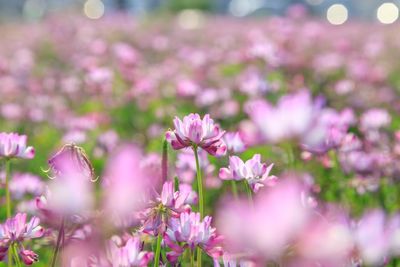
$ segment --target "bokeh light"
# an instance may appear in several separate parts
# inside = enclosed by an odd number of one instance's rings
[[[348,10],[345,5],[339,4],[332,4],[328,9],[326,15],[328,22],[334,25],[340,25],[346,22],[348,18]]]
[[[199,10],[191,9],[187,9],[180,12],[177,19],[178,20],[178,24],[182,29],[191,30],[197,29],[202,27],[205,21],[205,19],[204,14]]]
[[[84,13],[88,18],[93,19],[98,19],[102,17],[103,16],[105,11],[105,7],[102,1],[100,0],[87,0],[84,5]]]
[[[385,2],[387,3],[384,3],[378,7],[376,16],[379,21],[380,22],[384,24],[389,24],[393,23],[398,19],[399,15],[399,10],[397,6],[393,3],[389,2]]]

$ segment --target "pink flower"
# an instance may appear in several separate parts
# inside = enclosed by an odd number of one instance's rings
[[[149,262],[153,259],[153,252],[142,251],[142,243],[139,237],[131,237],[124,246],[119,246],[112,240],[109,241],[108,246],[108,258],[111,264],[110,266],[139,267],[144,266],[148,266]]]
[[[161,195],[157,197],[155,201],[150,208],[146,209],[142,214],[144,218],[143,227],[143,232],[154,235],[159,235],[157,234],[161,231],[163,234],[165,230],[165,226],[170,218],[171,217],[179,217],[180,212],[189,211],[191,210],[189,204],[193,204],[193,200],[197,200],[197,194],[193,192],[190,186],[186,187],[180,187],[180,191],[175,191],[173,182],[168,181],[164,183],[162,190]]]
[[[224,135],[224,139],[228,150],[233,152],[234,153],[240,153],[246,150],[246,146],[242,138],[241,137],[239,132],[229,132]]]
[[[19,254],[21,258],[26,265],[31,265],[39,260],[39,256],[37,254],[30,250],[22,249],[24,250],[20,250]]]
[[[5,223],[0,225],[0,261],[4,258],[7,252],[11,245],[16,244],[20,255],[23,260],[25,264],[29,265],[38,260],[38,256],[31,251],[24,249],[23,244],[25,240],[38,238],[42,237],[44,233],[44,229],[39,225],[40,221],[37,217],[32,217],[30,221],[26,223],[27,214],[23,213],[17,213],[14,217],[7,219]]]
[[[274,164],[270,164],[268,167],[265,163],[261,163],[261,158],[260,154],[255,154],[251,159],[244,162],[239,157],[235,156],[229,157],[229,168],[221,168],[219,172],[219,178],[226,180],[246,180],[249,184],[254,192],[257,192],[260,188],[264,186],[264,181],[267,180],[270,184],[275,182],[277,178],[276,176],[270,176],[269,174]]]
[[[221,244],[222,240],[222,236],[218,235],[215,228],[211,227],[211,217],[207,216],[201,221],[199,213],[191,212],[182,212],[179,218],[171,220],[164,237],[165,243],[173,250],[168,255],[169,261],[175,261],[184,250],[187,247],[193,250],[197,247],[202,248],[207,254],[213,258],[219,258],[222,254],[222,249]],[[176,243],[182,244],[180,246]]]
[[[20,135],[16,133],[6,133],[2,132],[4,133],[0,133],[0,158],[16,158],[31,159],[34,157],[35,151],[33,147],[29,146],[27,147],[27,135]]]
[[[389,113],[384,109],[382,109],[374,108],[369,110],[362,114],[361,118],[360,119],[360,126],[361,130],[365,131],[376,130],[383,127],[387,127],[391,122],[391,117]]]
[[[365,214],[358,223],[354,233],[355,237],[355,240],[360,256],[365,263],[372,266],[383,264],[385,257],[389,256],[389,251],[391,243],[390,240],[392,236],[392,230],[385,218],[385,213],[380,210],[375,210]]]
[[[248,201],[234,202],[230,201],[220,208],[217,224],[226,240],[227,249],[232,250],[249,251],[256,256],[266,259],[270,259],[277,258],[282,255],[289,246],[295,237],[297,237],[307,222],[309,217],[309,208],[303,205],[301,200],[301,196],[306,189],[302,185],[292,178],[286,178],[274,186],[260,192],[254,200],[254,205],[250,208]]]
[[[79,176],[84,177],[92,181],[96,180],[93,167],[84,150],[80,147],[73,144],[67,144],[47,161],[50,166],[50,169],[55,176],[59,176],[69,174],[75,174],[79,173]]]
[[[227,148],[221,137],[226,133],[220,129],[218,125],[214,124],[214,121],[211,119],[209,114],[206,114],[202,120],[200,115],[191,113],[190,115],[184,117],[182,122],[177,116],[174,121],[175,130],[166,132],[166,138],[171,144],[174,150],[178,150],[187,147],[197,146],[202,148],[210,154],[214,156],[221,156],[225,154]]]
[[[294,94],[281,97],[275,107],[266,101],[258,100],[251,102],[247,109],[250,117],[260,129],[264,136],[269,142],[276,143],[287,139],[298,138],[302,139],[307,136],[309,130],[315,123],[320,110],[321,102],[317,101],[314,102],[309,91],[303,90]]]

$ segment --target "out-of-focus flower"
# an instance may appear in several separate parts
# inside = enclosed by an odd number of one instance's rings
[[[274,164],[270,164],[268,167],[266,163],[261,163],[261,154],[255,154],[251,159],[244,162],[239,157],[235,156],[229,156],[229,168],[221,168],[219,172],[219,178],[226,180],[246,180],[254,192],[256,192],[262,187],[266,184],[275,184],[277,177],[269,174]]]
[[[38,238],[42,237],[44,233],[44,229],[39,225],[40,221],[37,217],[32,217],[28,224],[26,221],[27,215],[23,213],[17,213],[14,217],[7,219],[5,223],[0,225],[0,260],[3,260],[11,246],[15,245],[17,249],[20,256],[26,265],[30,265],[34,262],[38,261],[38,255],[32,251],[24,249],[23,242],[27,240]]]
[[[259,128],[267,140],[273,143],[276,143],[286,139],[298,138],[303,139],[309,132],[316,122],[321,106],[321,102],[312,100],[310,92],[307,90],[303,90],[294,94],[281,97],[276,106],[273,106],[269,103],[259,100],[251,102],[250,103],[247,108],[249,114],[251,118]],[[311,140],[315,143],[318,143],[321,138],[317,138],[317,140]]]
[[[34,157],[35,151],[33,147],[27,145],[27,135],[20,135],[16,133],[6,133],[2,132],[4,133],[0,133],[0,158],[16,158],[31,159]]]
[[[51,170],[56,177],[62,175],[67,175],[70,173],[75,174],[79,174],[87,179],[92,181],[96,180],[95,176],[94,169],[84,150],[80,147],[73,144],[67,144],[62,147],[62,149],[52,156],[48,161]]]
[[[111,91],[112,89],[113,72],[110,69],[106,68],[95,68],[90,71],[90,72],[86,74],[85,81],[89,88],[94,92],[106,93]]]
[[[385,110],[383,109],[375,108],[369,110],[362,114],[361,118],[360,119],[360,126],[361,130],[366,131],[377,130],[380,128],[385,127],[389,125],[391,121],[391,117],[389,113]]]
[[[110,215],[110,221],[123,227],[126,223],[131,224],[131,222],[124,222],[147,203],[151,186],[154,181],[151,177],[148,176],[144,168],[141,167],[142,153],[136,146],[130,145],[126,145],[121,148],[112,156],[107,165],[105,175],[102,183],[105,193],[104,203],[105,209]]]
[[[193,96],[197,94],[199,92],[200,88],[198,84],[197,84],[193,81],[189,79],[182,79],[177,82],[177,94],[184,97]]]
[[[303,148],[309,151],[320,154],[325,153],[330,149],[337,149],[342,143],[347,134],[349,127],[355,123],[355,116],[352,110],[347,108],[340,112],[338,112],[332,109],[326,108],[321,111],[316,123],[316,126],[311,129],[309,135],[308,133],[304,141],[308,142],[304,144],[303,143]],[[322,135],[322,142],[315,142],[312,140],[308,141],[308,139],[318,139]],[[309,143],[314,145],[307,145]]]
[[[130,237],[124,246],[118,246],[114,240],[110,240],[108,244],[108,255],[110,265],[106,265],[109,266],[140,267],[144,266],[148,266],[148,265],[153,258],[153,253],[151,252],[144,251],[142,243],[139,237]]]
[[[92,182],[96,180],[93,168],[84,150],[73,144],[66,144],[63,148],[50,158],[48,162],[50,166],[49,172],[54,176],[44,194],[36,199],[36,203],[38,208],[46,218],[50,220],[57,217],[77,215],[82,215],[90,211],[93,204],[93,189]]]
[[[39,196],[44,193],[45,188],[45,184],[44,183],[39,177],[29,173],[24,173],[20,174],[14,174],[13,177],[10,182],[10,190],[13,198],[18,199],[20,199],[25,196],[23,195],[30,194],[33,196]]]
[[[239,90],[244,93],[250,96],[254,96],[263,94],[264,93],[269,89],[266,80],[261,77],[257,72],[253,70],[248,70],[250,71],[245,72],[240,78]]]
[[[333,215],[326,214],[326,216],[319,214],[314,214],[313,218],[310,222],[304,229],[298,238],[296,249],[300,257],[304,261],[308,261],[311,266],[311,262],[318,262],[326,266],[344,266],[349,260],[354,245],[353,238],[349,222],[346,221],[346,217],[338,214],[338,218],[329,218]]]
[[[110,130],[105,132],[98,136],[97,143],[94,153],[96,157],[100,157],[111,152],[117,145],[119,140],[119,136],[114,130]]]
[[[218,235],[215,228],[211,227],[211,217],[207,216],[201,221],[199,213],[191,212],[182,212],[179,218],[170,220],[167,230],[164,236],[165,243],[173,250],[167,256],[170,261],[175,262],[177,258],[181,255],[186,247],[194,250],[197,246],[204,250],[207,254],[213,258],[219,258],[222,254],[222,249],[221,244],[222,240],[222,236]],[[176,243],[182,244],[180,246]]]
[[[234,153],[240,153],[246,150],[246,146],[244,142],[241,137],[239,132],[228,132],[224,135],[224,139],[227,146],[228,151],[232,151]]]
[[[225,154],[226,150],[226,146],[222,139],[225,132],[220,129],[214,122],[207,113],[202,120],[200,114],[192,114],[184,117],[183,121],[176,117],[175,116],[174,122],[175,130],[166,132],[166,138],[171,144],[174,149],[177,150],[187,147],[197,146],[203,149],[213,156],[221,156]]]
[[[225,237],[227,247],[237,250],[244,251],[250,251],[263,259],[275,259],[281,256],[284,251],[290,246],[293,239],[299,235],[301,231],[308,221],[310,213],[310,209],[301,202],[301,196],[306,190],[301,184],[294,180],[287,178],[257,195],[255,199],[253,207],[250,208],[247,201],[237,203],[233,202],[227,203],[220,208],[217,223],[222,235]]]
[[[385,216],[384,212],[379,210],[375,210],[364,215],[358,223],[355,230],[355,240],[360,256],[364,263],[371,265],[376,265],[383,264],[386,256],[388,256],[389,251],[390,247],[390,239],[392,234],[391,229],[387,225]]]

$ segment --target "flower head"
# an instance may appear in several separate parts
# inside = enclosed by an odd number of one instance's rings
[[[29,146],[27,147],[27,135],[20,135],[16,133],[6,133],[2,132],[4,133],[0,133],[0,158],[16,158],[31,159],[34,157],[35,151],[33,147]]]
[[[142,251],[142,243],[139,237],[131,237],[124,246],[119,246],[112,240],[109,241],[108,250],[108,258],[113,266],[134,267],[147,266],[153,257],[153,252]]]
[[[245,179],[249,184],[254,192],[257,192],[260,188],[264,186],[264,181],[267,180],[270,182],[274,182],[278,177],[268,175],[273,167],[273,163],[268,166],[264,163],[261,163],[261,158],[260,154],[256,154],[250,159],[245,162],[237,156],[233,156],[229,157],[229,168],[221,168],[219,174],[220,178],[226,180],[241,180]]]
[[[23,247],[23,241],[30,239],[38,238],[42,237],[44,233],[44,229],[39,225],[40,221],[37,217],[32,217],[28,223],[26,222],[27,216],[25,213],[17,213],[14,217],[7,219],[5,223],[0,225],[0,261],[4,258],[7,252],[11,245],[15,244],[18,250],[20,256],[25,264],[29,265],[38,260],[38,256],[34,252],[27,250]]]
[[[74,173],[78,172],[84,176],[91,180],[95,180],[94,169],[85,152],[82,148],[73,144],[67,144],[62,147],[63,148],[59,151],[48,160],[48,162],[52,171],[56,176],[61,175],[68,173]]]
[[[211,119],[209,114],[206,114],[202,120],[200,114],[191,114],[184,117],[183,121],[177,117],[175,117],[174,122],[175,130],[166,132],[166,138],[172,145],[173,149],[178,150],[187,147],[197,146],[202,148],[210,154],[216,156],[221,156],[225,154],[227,148],[222,138],[225,132],[220,129],[218,125],[214,124],[214,121]]]
[[[180,191],[175,191],[173,182],[169,181],[164,183],[162,190],[161,195],[157,197],[155,201],[150,208],[146,209],[142,214],[144,218],[143,228],[143,232],[155,235],[157,235],[161,230],[162,234],[165,230],[165,227],[170,217],[179,217],[179,213],[186,211],[190,211],[190,207],[189,204],[193,204],[193,202],[197,200],[197,194],[191,190],[191,187],[189,188],[181,184],[179,190]]]
[[[222,240],[222,236],[218,235],[215,228],[211,227],[212,218],[210,216],[206,216],[202,221],[200,218],[200,213],[190,212],[182,212],[179,218],[173,219],[171,220],[165,235],[164,239],[166,243],[173,251],[167,255],[172,262],[183,252],[185,247],[187,247],[193,250],[197,247],[202,248],[210,257],[217,258],[222,255],[222,248],[221,244]],[[177,245],[178,242],[182,244],[182,246]]]

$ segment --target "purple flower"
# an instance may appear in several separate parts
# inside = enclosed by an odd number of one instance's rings
[[[160,231],[164,233],[166,225],[170,217],[179,217],[179,213],[186,211],[190,211],[190,207],[189,204],[193,204],[193,201],[197,200],[197,194],[191,190],[191,187],[180,186],[180,191],[175,191],[173,182],[169,181],[164,183],[162,190],[161,195],[157,197],[155,202],[151,204],[153,206],[145,210],[142,215],[144,217],[143,228],[143,232],[150,234],[157,235]]]
[[[246,146],[242,138],[241,137],[239,132],[229,132],[224,135],[224,139],[228,150],[233,152],[234,153],[240,153],[246,150]]]
[[[84,150],[80,147],[73,144],[67,144],[62,147],[63,148],[59,151],[48,160],[48,164],[50,165],[50,168],[55,176],[68,175],[72,173],[79,173],[83,177],[87,178],[89,180],[94,181],[96,180],[95,176],[94,169]]]
[[[239,157],[235,156],[229,157],[229,168],[221,168],[219,174],[219,178],[226,180],[246,180],[254,192],[257,192],[260,188],[264,186],[264,181],[270,182],[274,183],[277,177],[268,175],[273,167],[273,163],[268,166],[264,163],[261,163],[261,158],[260,154],[255,154],[251,159],[244,162]]]
[[[19,254],[21,258],[26,265],[31,265],[39,260],[39,256],[37,254],[30,250],[22,249],[24,250],[20,250]]]
[[[23,247],[23,241],[30,239],[38,238],[42,237],[44,233],[44,229],[39,225],[40,221],[38,217],[32,217],[30,221],[26,224],[27,215],[24,213],[17,213],[14,217],[7,219],[5,223],[0,225],[0,261],[4,258],[7,252],[11,245],[15,244],[21,257],[25,264],[29,265],[38,260],[38,256],[34,252],[27,250]]]
[[[391,122],[391,117],[387,110],[378,108],[372,108],[374,109],[370,109],[361,115],[360,122],[360,129],[366,134],[368,138],[374,140],[379,141],[379,136],[376,132],[381,128],[389,126]]]
[[[211,119],[209,114],[206,114],[202,120],[200,116],[201,115],[192,113],[181,120],[177,117],[175,117],[174,122],[175,130],[166,132],[166,138],[172,145],[173,149],[178,150],[187,147],[191,147],[195,146],[200,147],[207,151],[210,154],[214,156],[221,156],[225,154],[227,148],[221,137],[226,133],[220,129],[218,125],[214,124],[214,121]]]
[[[131,237],[124,246],[119,246],[112,240],[109,241],[108,248],[108,257],[113,267],[114,266],[134,267],[147,266],[152,259],[154,257],[152,252],[143,251],[142,243],[139,237]]]
[[[202,248],[207,254],[213,258],[219,258],[222,254],[222,248],[221,244],[222,240],[222,236],[218,235],[215,228],[211,227],[212,218],[208,215],[201,222],[200,213],[190,212],[182,212],[179,218],[173,219],[171,220],[163,239],[172,250],[167,256],[170,261],[174,262],[184,250],[187,247],[193,250],[197,247]],[[182,244],[180,246],[176,243]]]
[[[313,101],[310,91],[302,90],[292,95],[287,95],[280,98],[276,106],[272,106],[270,103],[260,100],[250,102],[247,108],[249,114],[251,118],[259,128],[265,137],[269,142],[276,143],[286,139],[298,138],[302,139],[307,136],[310,129],[315,123],[321,108],[321,100]]]
[[[2,132],[4,133],[0,133],[0,158],[16,158],[31,159],[34,157],[35,151],[33,147],[29,146],[27,147],[27,135],[20,135],[16,133],[6,133]]]

